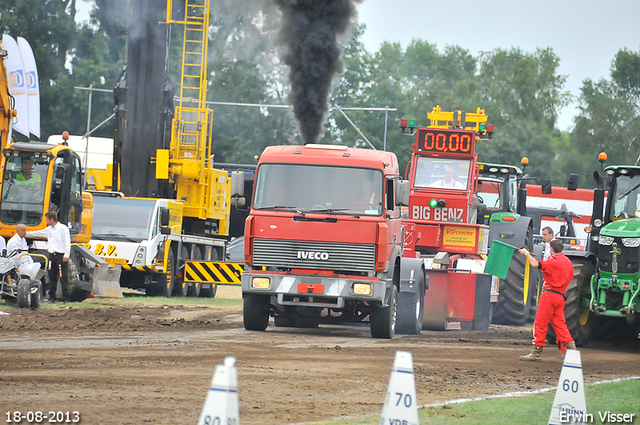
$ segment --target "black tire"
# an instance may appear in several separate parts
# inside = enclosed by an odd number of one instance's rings
[[[424,276],[422,270],[420,270],[419,276],[419,281],[417,287],[415,288],[417,292],[402,292],[398,293],[398,308],[396,328],[396,333],[401,334],[419,335],[422,329],[424,313]]]
[[[43,289],[41,281],[35,281],[31,286],[31,299],[30,308],[37,309],[41,307],[43,303]]]
[[[542,279],[542,273],[543,272],[539,271],[537,280],[534,282],[530,288],[531,299],[529,305],[529,313],[528,322],[532,323],[535,322],[535,318],[537,313],[537,309],[542,289],[543,282]]]
[[[73,255],[69,258],[68,265],[68,289],[70,301],[75,302],[80,302],[85,300],[91,295],[91,291],[85,290],[81,288],[81,284],[86,284],[86,282],[92,282],[93,276],[91,275],[79,272],[79,266],[86,260],[81,257]]]
[[[199,297],[202,289],[202,282],[191,282],[190,286],[188,289],[188,296],[193,297]],[[198,246],[193,246],[193,252],[192,259],[195,261],[199,261],[203,259],[201,248]]]
[[[176,279],[175,274],[176,273],[175,266],[176,265],[174,247],[169,248],[165,273],[163,275],[160,280],[162,288],[161,291],[161,295],[165,297],[170,298],[172,295]]]
[[[174,290],[175,295],[185,297],[189,296],[188,295],[190,283],[185,282],[184,271],[183,267],[183,271],[180,277],[176,279]],[[175,265],[179,267],[184,265],[184,261],[188,260],[190,258],[189,251],[185,245],[182,245],[180,256],[180,258],[177,258]]]
[[[595,269],[593,262],[585,258],[571,258],[574,270],[574,275],[567,288],[565,299],[565,316],[567,326],[577,346],[583,346],[587,344],[590,339],[597,318],[595,314],[589,310],[588,304],[582,302],[582,297],[590,293],[590,281]],[[547,339],[554,344],[557,335],[550,324]]]
[[[385,307],[374,307],[370,314],[370,324],[371,336],[374,338],[378,338],[393,339],[395,332],[398,307],[397,290],[396,286],[392,284],[388,305]]]
[[[269,322],[269,295],[249,294],[244,294],[243,303],[243,319],[245,330],[265,331]]]
[[[29,308],[31,305],[31,282],[27,279],[20,279],[17,285],[17,306],[20,308]]]
[[[212,283],[210,288],[202,288],[200,292],[200,297],[215,298],[217,291],[217,285]],[[207,261],[219,261],[219,255],[217,249],[214,247],[212,247],[210,252],[207,256]]]
[[[525,287],[525,277],[526,257],[515,252],[512,257],[506,279],[500,279],[498,300],[495,305],[492,323],[496,324],[516,326],[524,326],[527,322],[530,311],[529,306],[531,302],[530,292],[532,280],[531,276]],[[532,244],[532,230],[529,226],[525,240],[525,245],[531,252]]]

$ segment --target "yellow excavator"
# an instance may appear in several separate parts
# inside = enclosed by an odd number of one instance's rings
[[[79,156],[64,142],[57,145],[35,142],[12,142],[12,123],[19,113],[15,107],[15,101],[9,90],[9,81],[4,63],[8,53],[0,46],[0,185],[0,235],[7,240],[16,233],[16,226],[20,223],[25,224],[30,231],[43,229],[47,226],[44,215],[49,211],[57,212],[60,222],[69,226],[72,244],[69,268],[69,288],[72,301],[82,301],[92,293],[96,296],[122,296],[118,283],[120,269],[111,267],[105,262],[82,245],[91,239],[93,198],[91,194],[83,191],[83,174]],[[46,250],[46,240],[33,240],[33,246],[36,252]]]

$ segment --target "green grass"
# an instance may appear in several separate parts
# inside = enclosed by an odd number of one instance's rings
[[[480,425],[489,424],[493,425],[534,424],[546,424],[549,418],[555,391],[517,398],[494,399],[441,406],[424,408],[419,411],[420,425]],[[587,412],[593,415],[594,424],[602,424],[598,412],[604,413],[608,411],[614,414],[635,414],[632,424],[640,424],[640,380],[629,380],[620,382],[596,385],[587,385],[585,391],[587,406]],[[355,425],[378,424],[380,420],[379,416],[359,419],[316,422],[325,425]]]

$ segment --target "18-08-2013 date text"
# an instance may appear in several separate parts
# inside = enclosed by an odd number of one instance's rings
[[[16,411],[6,411],[6,423],[17,424],[23,423],[32,424],[45,423],[43,424],[58,423],[79,423],[81,419],[79,411],[30,411],[26,412]]]

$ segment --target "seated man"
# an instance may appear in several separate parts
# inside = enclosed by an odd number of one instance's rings
[[[357,211],[362,211],[373,210],[380,211],[381,201],[380,193],[374,189],[374,185],[372,181],[367,179],[368,180],[363,180],[362,186],[362,190],[357,192],[353,193],[349,200],[349,209]]]
[[[439,187],[459,189],[466,189],[466,187],[455,178],[455,169],[451,166],[446,166],[444,173],[444,178],[435,182],[430,184],[429,187]]]
[[[41,176],[37,173],[33,173],[33,166],[34,162],[31,158],[26,158],[22,160],[21,167],[21,172],[16,177],[16,184],[25,186],[28,185],[33,186],[34,189],[39,193],[42,185],[41,180]]]

